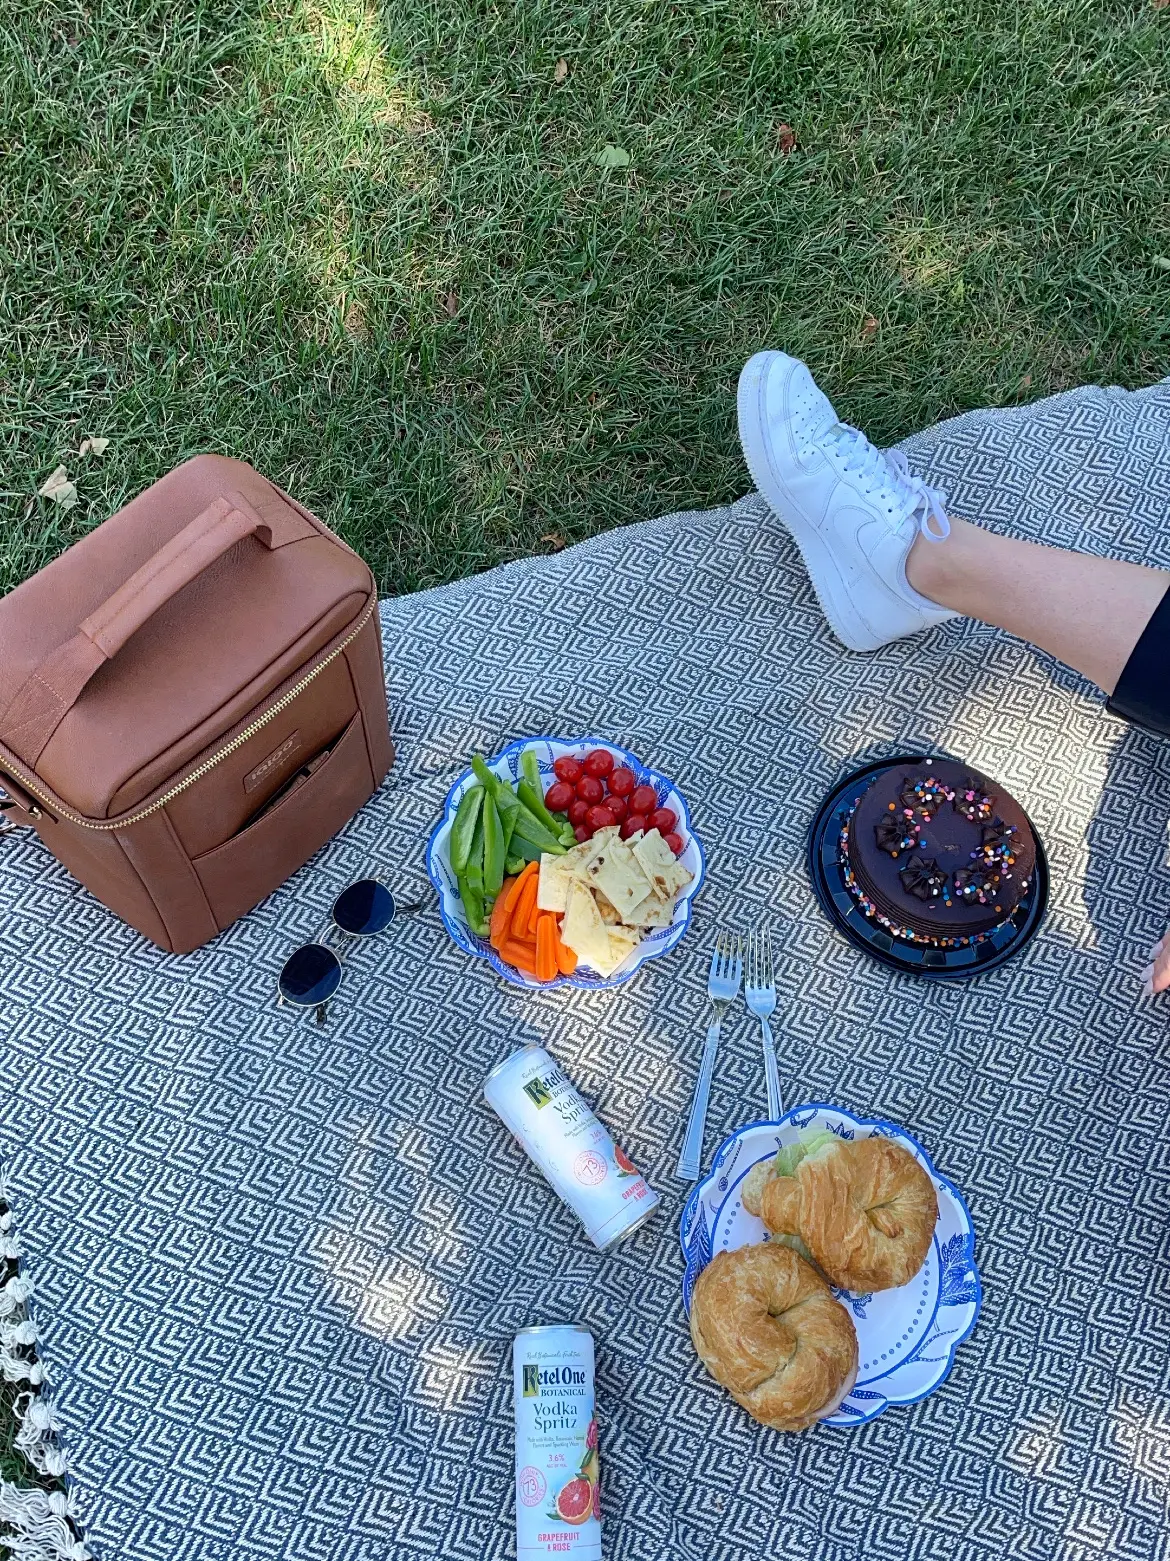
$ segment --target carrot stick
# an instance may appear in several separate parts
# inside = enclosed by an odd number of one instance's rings
[[[510,922],[507,910],[507,902],[514,880],[505,878],[492,910],[489,931],[489,940],[492,946],[498,950],[507,933]]]
[[[557,963],[555,949],[555,918],[550,912],[541,913],[537,923],[536,964],[537,979],[550,982],[557,975]]]
[[[573,950],[566,945],[561,938],[558,924],[553,916],[554,940],[554,950],[557,967],[560,973],[564,975],[570,975],[575,971],[577,964],[577,957]]]
[[[538,889],[538,878],[534,875],[529,877],[518,894],[511,915],[511,933],[523,940],[527,940],[534,928],[530,925],[534,918]]]
[[[533,948],[529,945],[511,939],[506,939],[499,951],[503,959],[534,978],[537,974]]]
[[[523,885],[532,877],[539,873],[539,865],[536,861],[527,864],[521,872],[514,880],[510,880],[511,886],[505,896],[505,909],[510,911],[514,910],[517,899]]]

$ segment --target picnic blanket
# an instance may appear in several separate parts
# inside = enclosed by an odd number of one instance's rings
[[[389,697],[400,757],[385,787],[341,835],[257,911],[193,956],[167,957],[122,926],[23,834],[1,844],[3,1079],[0,1143],[84,1548],[102,1561],[500,1561],[514,1554],[510,1340],[525,1324],[579,1318],[596,1338],[607,1561],[703,1561],[1150,1557],[1169,1555],[1170,1063],[1165,1004],[1140,999],[1138,972],[1169,919],[1170,745],[1120,723],[1083,679],[1021,642],[964,620],[866,657],[845,654],[826,631],[793,544],[757,496],[722,509],[667,517],[382,607]],[[981,1320],[936,1394],[857,1429],[784,1436],[756,1426],[698,1366],[682,1315],[677,1220],[688,1189],[672,1176],[704,1034],[706,958],[716,927],[776,926],[779,1057],[785,1100],[822,1099],[904,1124],[970,1201],[985,1292]],[[448,788],[470,757],[526,734],[593,734],[623,743],[679,783],[708,853],[709,875],[684,944],[618,991],[522,994],[454,948],[432,907],[350,952],[344,984],[324,1029],[275,1007],[274,979],[289,949],[318,932],[339,889],[373,872],[409,891],[424,887],[423,848]],[[1031,812],[1052,862],[1051,906],[1042,932],[1018,960],[968,985],[926,984],[866,962],[816,909],[803,861],[807,828],[826,789],[858,763],[915,748],[954,753],[1001,779]],[[1170,382],[1139,393],[1087,389],[1016,410],[969,414],[907,442],[910,464],[950,491],[952,510],[1008,532],[1170,568]],[[527,1040],[548,1045],[664,1198],[660,1215],[626,1246],[600,1256],[481,1100],[484,1075]],[[725,1031],[710,1109],[706,1154],[765,1103],[757,1029],[741,1010]],[[45,1511],[36,1556],[53,1554],[64,1520]]]

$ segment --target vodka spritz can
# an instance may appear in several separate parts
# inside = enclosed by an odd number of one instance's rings
[[[563,1556],[579,1561],[601,1561],[600,1468],[594,1389],[594,1345],[589,1330],[576,1324],[526,1328],[514,1338],[513,1363],[516,1440],[516,1508],[518,1561]]]
[[[660,1200],[573,1086],[557,1062],[541,1046],[529,1045],[513,1054],[490,1073],[484,1087],[484,1096],[565,1203],[578,1215],[594,1245],[603,1251],[628,1236],[650,1216]]]

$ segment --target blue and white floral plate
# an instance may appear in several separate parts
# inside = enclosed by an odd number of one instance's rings
[[[889,1122],[857,1117],[839,1107],[817,1103],[794,1107],[777,1122],[756,1122],[727,1137],[716,1153],[710,1174],[695,1187],[680,1217],[680,1236],[685,1263],[683,1299],[688,1316],[695,1281],[716,1252],[759,1242],[767,1236],[761,1220],[742,1209],[742,1181],[754,1165],[812,1133],[829,1129],[845,1139],[883,1134],[912,1152],[930,1175],[937,1192],[940,1212],[932,1246],[921,1272],[904,1287],[869,1295],[833,1290],[850,1311],[858,1334],[860,1361],[856,1386],[825,1424],[854,1427],[872,1420],[892,1404],[911,1404],[931,1394],[949,1374],[957,1347],[970,1335],[981,1308],[982,1292],[974,1255],[974,1233],[968,1209],[957,1188],[937,1172],[925,1150],[903,1130]]]
[[[613,741],[591,737],[572,739],[536,737],[519,740],[488,761],[489,769],[515,783],[520,777],[520,755],[529,748],[535,752],[545,791],[554,782],[553,761],[566,754],[577,758],[597,748],[608,749],[617,764],[630,768],[639,784],[653,786],[660,806],[675,811],[686,846],[679,859],[693,877],[676,902],[672,924],[645,934],[642,941],[610,977],[604,978],[582,965],[572,976],[538,983],[501,959],[486,939],[473,934],[466,921],[455,875],[450,866],[448,845],[452,826],[462,794],[476,781],[470,767],[456,781],[447,795],[443,816],[429,839],[426,856],[427,873],[438,893],[442,920],[453,941],[468,953],[487,960],[497,973],[512,984],[541,991],[564,985],[593,990],[616,987],[629,980],[642,965],[673,950],[685,933],[691,918],[691,904],[705,876],[705,858],[701,844],[694,832],[687,803],[671,782]]]

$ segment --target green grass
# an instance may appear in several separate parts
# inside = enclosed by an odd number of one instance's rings
[[[1170,230],[1165,204],[1169,13],[1097,0],[679,0],[400,0],[396,3],[0,0],[6,43],[0,62],[0,208],[5,253],[0,311],[1,585],[9,587],[182,457],[210,447],[248,458],[335,523],[368,557],[387,590],[416,589],[671,508],[724,501],[749,487],[735,441],[732,389],[740,362],[761,344],[782,345],[808,359],[847,415],[885,442],[969,406],[1020,400],[1092,379],[1137,384],[1166,373]],[[63,458],[82,496],[70,513],[32,496]],[[67,459],[87,432],[112,438],[105,458]],[[595,157],[607,143],[629,150],[629,169],[605,171]],[[782,124],[796,131],[796,148],[782,156]]]
[[[37,1486],[47,1489],[57,1488],[59,1482],[32,1469],[13,1444],[17,1429],[15,1416],[16,1386],[11,1384],[0,1384],[0,1477],[24,1487]],[[0,1530],[0,1558],[6,1558],[9,1552],[4,1540],[4,1533]]]
[[[30,1466],[14,1444],[17,1428],[15,1409],[17,1398],[27,1391],[24,1385],[0,1381],[0,1477],[26,1487],[37,1486],[48,1489],[55,1488],[58,1482],[40,1474]],[[18,1271],[17,1264],[9,1258],[0,1261],[0,1285],[6,1284]],[[4,1541],[4,1532],[0,1529],[0,1558],[7,1558],[10,1552]],[[0,1199],[0,1210],[6,1207]]]
[[[247,458],[319,511],[366,554],[387,590],[423,587],[671,508],[723,502],[749,487],[736,445],[732,390],[741,361],[761,345],[782,346],[808,359],[847,415],[884,443],[969,406],[1022,400],[1087,381],[1145,382],[1167,372],[1170,227],[1166,204],[1170,12],[1097,0],[595,0],[396,0],[395,4],[0,0],[0,222],[4,223],[0,302],[0,586],[10,587],[180,459],[209,447]],[[64,459],[82,500],[67,513],[34,495]],[[87,433],[112,439],[104,458],[70,456]],[[629,168],[605,171],[596,157],[608,143],[630,152]],[[1,1433],[0,1470],[15,1470]]]

